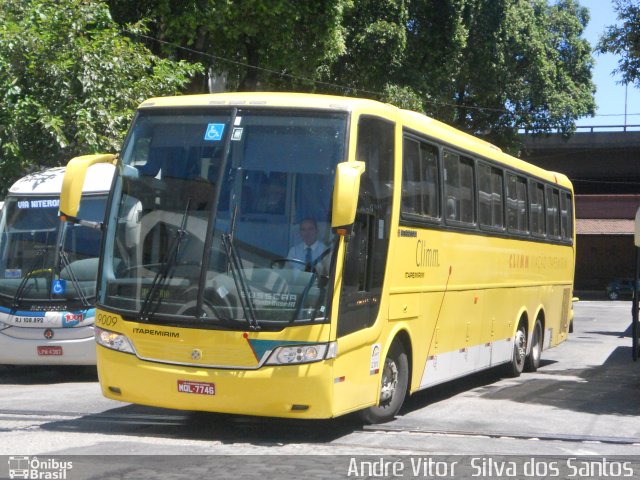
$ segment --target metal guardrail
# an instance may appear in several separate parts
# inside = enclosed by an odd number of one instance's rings
[[[594,125],[576,126],[576,131],[585,130],[589,130],[589,133],[594,133],[595,130],[602,130],[618,132],[636,131],[640,131],[640,124],[636,124],[632,125]]]

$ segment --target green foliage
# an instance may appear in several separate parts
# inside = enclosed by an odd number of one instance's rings
[[[514,145],[519,128],[535,132],[547,132],[556,129],[568,135],[575,129],[575,119],[591,114],[595,111],[594,88],[591,78],[593,64],[590,45],[581,35],[588,21],[587,11],[579,6],[575,0],[560,0],[551,6],[544,0],[529,1],[525,0],[482,0],[468,3],[463,16],[463,22],[468,32],[468,40],[462,52],[464,60],[457,74],[453,98],[456,108],[449,122],[467,131],[482,135],[506,148]]]
[[[124,35],[112,19],[106,5],[98,1],[68,0],[4,0],[0,4],[0,187],[2,192],[18,177],[30,170],[64,163],[76,155],[101,151],[117,152],[136,106],[150,96],[177,93],[188,82],[189,76],[199,69],[195,66],[156,57],[139,43]],[[141,30],[140,24],[129,28]]]
[[[508,149],[516,148],[518,130],[545,132],[556,129],[568,134],[574,130],[576,118],[593,114],[595,107],[591,74],[593,63],[589,43],[580,37],[588,20],[588,12],[574,0],[560,0],[550,5],[546,0],[428,0],[417,2],[398,0],[355,0],[345,19],[347,51],[332,67],[332,83],[345,83],[354,90],[383,92],[381,98],[404,107],[408,105],[473,134],[480,135]]]
[[[287,0],[188,0],[177,2],[170,0],[142,0],[135,2],[127,0],[109,0],[115,20],[124,23],[149,18],[149,36],[169,43],[149,42],[149,47],[160,53],[193,61],[197,59],[218,74],[226,71],[229,80],[227,88],[231,90],[286,89],[312,90],[323,66],[332,62],[337,55],[345,53],[341,20],[344,8],[350,0],[319,0],[309,1]],[[201,91],[205,88],[204,81],[192,87]],[[184,49],[185,47],[208,55],[201,55]]]
[[[321,0],[314,1],[282,0],[106,0],[110,8],[100,0],[1,0],[0,13],[0,191],[29,168],[63,163],[76,154],[118,150],[136,105],[149,96],[207,91],[205,70],[226,75],[228,90],[286,90],[322,92],[372,97],[427,114],[510,149],[516,147],[517,131],[545,132],[555,129],[571,134],[576,119],[594,113],[591,49],[582,35],[589,13],[574,0]],[[634,12],[637,29],[637,0],[617,0],[622,12]],[[629,28],[624,49],[638,62],[637,50],[630,48],[634,36]],[[629,78],[637,78],[638,69],[628,64]]]
[[[181,2],[166,0],[110,0],[114,18],[123,23],[148,18],[152,40],[148,45],[159,53],[203,61],[216,72],[228,72],[228,90],[299,90],[373,97],[407,108],[417,109],[471,133],[480,134],[506,148],[514,147],[519,129],[542,133],[556,128],[567,134],[573,132],[575,119],[594,113],[591,52],[588,42],[581,38],[589,13],[574,0],[327,0],[309,2],[290,0],[188,0]],[[192,89],[207,90],[204,81]],[[193,51],[207,52],[208,58]]]
[[[620,57],[617,67],[613,73],[621,74],[622,78],[621,83],[631,83],[640,89],[640,2],[636,0],[614,0],[614,8],[622,25],[608,26],[596,49],[601,53],[612,53]]]

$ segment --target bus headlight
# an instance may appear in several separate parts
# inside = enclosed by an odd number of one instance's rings
[[[275,348],[265,364],[272,365],[300,364],[317,362],[326,359],[335,358],[337,350],[337,346],[335,342],[323,344],[304,345],[290,346],[284,346]]]
[[[96,343],[107,348],[121,352],[135,354],[135,350],[126,336],[121,334],[102,329],[98,327],[94,327]]]

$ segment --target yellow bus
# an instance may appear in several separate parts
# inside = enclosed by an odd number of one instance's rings
[[[141,104],[122,148],[108,212],[99,277],[96,320],[97,361],[101,389],[108,398],[158,407],[280,417],[329,418],[360,410],[366,422],[385,422],[395,417],[407,394],[480,370],[503,364],[513,376],[538,367],[542,350],[565,341],[572,318],[571,304],[575,251],[572,185],[564,175],[545,171],[501,152],[498,148],[423,115],[370,100],[305,94],[265,93],[228,93],[150,99]],[[71,195],[91,161],[74,161],[68,167],[59,210],[69,218],[76,217],[80,197]]]

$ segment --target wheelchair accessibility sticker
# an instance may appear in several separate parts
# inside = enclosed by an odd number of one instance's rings
[[[225,124],[210,123],[207,127],[204,137],[204,141],[218,141],[222,140]]]
[[[57,295],[61,295],[65,293],[66,289],[66,282],[65,280],[57,279],[59,280],[54,280],[52,283],[51,290],[52,294]]]

